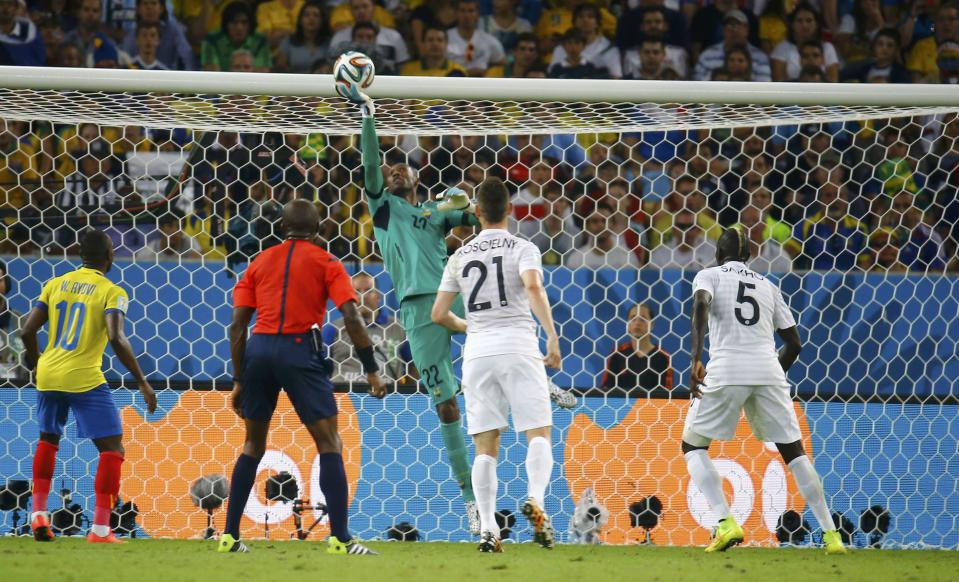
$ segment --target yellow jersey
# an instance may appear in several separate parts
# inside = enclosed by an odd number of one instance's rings
[[[459,64],[447,59],[438,67],[428,68],[423,60],[410,61],[402,65],[400,72],[401,76],[419,76],[442,77],[463,77],[467,76],[467,71]]]
[[[48,281],[44,286],[37,306],[48,311],[49,336],[47,346],[40,357],[37,368],[37,389],[42,391],[85,392],[105,384],[105,378],[102,369],[103,356],[107,341],[105,315],[114,310],[125,314],[128,307],[128,295],[123,289],[109,280],[100,271],[90,268],[83,267]]]

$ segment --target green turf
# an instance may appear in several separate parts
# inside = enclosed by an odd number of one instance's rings
[[[823,579],[885,581],[959,579],[959,552],[929,551],[859,550],[845,556],[826,556],[818,549],[735,548],[724,554],[706,555],[701,549],[633,546],[559,546],[550,552],[528,544],[507,544],[503,555],[480,555],[472,544],[426,543],[371,543],[381,556],[327,556],[323,542],[280,542],[252,541],[250,554],[216,554],[213,542],[136,539],[122,546],[91,545],[80,539],[60,539],[44,545],[27,538],[1,538],[0,543],[0,581],[37,580],[56,582],[123,580],[133,582],[160,580],[167,582],[222,580],[249,582],[261,580],[325,580],[335,582],[354,580],[426,582],[436,580],[444,582],[496,580],[507,582],[537,582],[545,580],[580,580],[584,582],[617,582],[629,580],[726,580],[776,582],[788,580],[819,581]]]

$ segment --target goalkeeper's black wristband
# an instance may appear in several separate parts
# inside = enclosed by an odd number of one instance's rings
[[[365,374],[369,374],[378,372],[379,368],[374,355],[374,351],[372,346],[368,346],[366,347],[356,349],[357,356],[361,363]]]

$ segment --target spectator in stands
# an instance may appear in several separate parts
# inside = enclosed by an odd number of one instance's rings
[[[84,67],[85,65],[82,49],[76,44],[64,42],[57,48],[56,60],[51,64],[60,67],[70,67],[77,68]]]
[[[192,212],[185,217],[182,226],[183,231],[200,245],[200,251],[203,258],[221,261],[227,257],[226,238],[226,218],[227,214],[223,184],[216,182],[208,182],[201,185],[203,190],[201,195],[198,199],[194,200]]]
[[[640,47],[629,50],[639,59],[635,63],[628,52],[623,67],[624,77],[628,79],[647,80],[675,80],[681,78],[678,72],[666,65],[666,48],[662,40],[658,38],[648,37],[641,42]]]
[[[732,46],[727,49],[724,56],[723,68],[731,80],[744,81],[753,81],[754,79],[751,56],[749,50],[744,46]]]
[[[938,272],[943,270],[947,264],[942,237],[930,226],[922,220],[922,211],[915,206],[915,195],[908,191],[901,191],[893,199],[889,215],[891,219],[887,225],[893,228],[901,249],[898,259],[912,271],[925,272]]]
[[[609,40],[600,33],[600,12],[596,6],[588,3],[583,3],[575,8],[573,22],[573,28],[579,31],[583,36],[584,46],[581,52],[582,59],[600,69],[605,69],[611,79],[619,79],[623,76],[620,52]],[[564,61],[568,58],[563,44],[554,49],[550,63],[551,67]]]
[[[849,205],[847,189],[832,180],[828,180],[819,187],[817,198],[819,210],[811,217],[798,224],[795,228],[793,238],[802,246],[799,267],[820,270],[835,270],[848,271],[856,266],[859,255],[864,251],[866,244],[865,234],[859,222],[848,214]]]
[[[47,62],[47,52],[41,35],[36,25],[29,19],[18,15],[19,4],[17,0],[0,0],[0,64],[5,65],[34,66],[45,66]]]
[[[670,31],[668,26],[667,11],[663,6],[651,6],[646,8],[642,14],[639,43],[647,39],[659,39],[663,40],[665,51],[664,65],[675,71],[680,79],[688,79],[689,71],[689,56],[685,46],[670,44]],[[623,59],[624,77],[628,68],[635,69],[639,61],[638,49],[634,47],[623,51]]]
[[[117,210],[120,206],[121,200],[114,188],[113,180],[117,172],[117,162],[112,156],[110,143],[100,136],[87,144],[87,147],[76,162],[76,169],[64,179],[63,188],[57,196],[57,205],[64,210],[75,215],[86,215],[102,210],[109,212]]]
[[[912,74],[899,62],[900,56],[899,32],[892,28],[886,28],[879,31],[874,35],[871,45],[871,58],[860,61],[845,68],[842,72],[842,81],[847,82],[874,83],[912,83]]]
[[[898,6],[891,6],[885,2],[883,8],[884,16],[891,26],[899,19],[898,28],[900,32],[903,47],[910,47],[922,40],[934,35],[936,13],[941,2],[937,0],[932,0],[925,2],[909,2],[910,8],[906,10],[894,10]]]
[[[871,47],[878,32],[883,29],[894,24],[894,20],[888,23],[882,9],[883,0],[854,0],[852,11],[842,16],[839,27],[833,39],[837,49],[849,65],[869,58],[872,51]],[[919,4],[919,1],[910,4]]]
[[[665,18],[664,30],[658,34],[665,35],[666,45],[687,46],[687,32],[686,19],[675,7],[679,3],[672,3],[673,7],[667,7],[663,0],[641,0],[637,3],[629,2],[627,6],[636,6],[623,13],[617,20],[614,16],[612,22],[615,29],[616,45],[621,51],[625,51],[637,45],[645,36],[635,34],[637,30],[641,30],[647,11],[657,11],[662,13]],[[602,30],[606,36],[612,37],[606,26],[606,12],[603,8]],[[541,30],[537,29],[538,35]],[[561,33],[565,28],[559,31]]]
[[[447,30],[456,25],[456,10],[452,3],[447,0],[425,0],[410,13],[409,20],[411,36],[417,45],[417,54],[422,54],[423,50],[421,44],[426,27],[434,26]]]
[[[318,0],[309,0],[303,4],[296,21],[294,32],[289,36],[282,38],[276,53],[275,67],[277,71],[295,73],[308,73],[315,62],[329,58],[329,43],[330,39],[327,20],[323,3]]]
[[[670,241],[675,232],[674,217],[681,210],[686,209],[694,214],[696,223],[705,234],[708,239],[715,241],[720,236],[722,229],[716,219],[716,215],[708,206],[706,197],[695,178],[688,174],[683,174],[674,180],[672,192],[666,198],[663,210],[653,217],[653,227],[649,233],[648,242],[650,248],[654,249],[662,242]]]
[[[372,0],[350,0],[350,6],[353,18],[349,25],[336,30],[330,42],[332,56],[333,60],[343,52],[340,48],[342,44],[353,41],[353,27],[359,23],[372,23],[376,28],[375,45],[382,55],[384,60],[390,62],[392,67],[398,67],[410,59],[410,54],[406,42],[397,30],[375,20]]]
[[[7,296],[13,294],[13,283],[8,271],[7,264],[0,260],[0,330],[7,330],[10,326],[10,322],[12,314],[9,307]]]
[[[411,375],[410,365],[412,358],[403,328],[382,304],[382,295],[376,287],[374,278],[369,273],[359,272],[352,276],[353,287],[359,298],[357,310],[366,325],[374,350],[374,355],[383,378],[391,382],[401,382]],[[354,350],[353,343],[346,332],[344,320],[341,316],[323,330],[324,342],[334,369],[331,375],[331,381],[335,383],[366,383],[366,376]]]
[[[654,343],[652,337],[652,327],[655,313],[650,303],[633,304],[628,313],[627,329],[629,336],[629,341],[619,345],[607,359],[604,373],[600,385],[604,391],[629,396],[649,396],[655,392],[665,396],[673,387],[673,373],[670,355]]]
[[[153,22],[141,22],[137,24],[135,50],[129,54],[134,55],[129,68],[145,70],[169,70],[169,68],[165,63],[158,59],[157,52],[160,45],[160,29],[159,25]]]
[[[273,190],[263,179],[250,186],[249,198],[240,202],[237,206],[235,214],[230,217],[227,227],[228,235],[228,247],[230,251],[229,264],[234,265],[248,261],[260,251],[282,242],[279,237],[280,231],[279,222],[283,205],[274,198]]]
[[[803,67],[800,71],[800,75],[796,80],[797,82],[812,83],[822,83],[827,82],[826,75],[822,68],[813,66],[811,67]]]
[[[527,20],[517,15],[516,9],[518,0],[492,0],[492,13],[480,19],[480,29],[492,35],[498,39],[503,47],[504,51],[510,52],[515,48],[519,35],[532,32],[532,24]]]
[[[268,0],[258,4],[256,12],[257,31],[265,36],[272,47],[277,47],[282,40],[290,35],[295,31],[300,13],[304,4],[303,0]]]
[[[771,81],[770,64],[768,56],[755,46],[748,43],[749,33],[749,22],[745,14],[740,10],[736,9],[726,12],[723,18],[723,40],[706,48],[700,55],[694,71],[694,80],[708,80],[712,71],[723,66],[726,52],[730,48],[744,46],[748,49],[752,63],[753,79],[757,81]]]
[[[140,261],[199,259],[201,255],[201,249],[197,241],[183,232],[180,227],[180,220],[172,214],[167,214],[160,218],[158,225],[159,235],[148,242],[146,246],[136,252],[134,256],[135,260]]]
[[[893,125],[880,130],[880,142],[885,148],[881,149],[874,170],[876,179],[880,182],[882,191],[891,196],[905,190],[917,195],[922,195],[915,173],[915,160],[910,155],[910,146],[913,142],[918,141],[919,137],[914,130],[908,127],[901,128]]]
[[[740,14],[735,17],[743,22],[742,38],[734,44],[745,44],[758,45],[758,19],[751,11],[743,12],[737,0],[715,0],[700,8],[692,18],[690,32],[690,43],[694,59],[698,60],[702,52],[708,47],[725,41],[728,33],[725,29],[727,20],[734,11],[739,10]]]
[[[697,223],[697,214],[687,208],[683,208],[675,213],[673,220],[671,237],[650,252],[649,266],[661,269],[685,269],[697,271],[711,265],[715,262],[715,244],[705,236],[705,232]]]
[[[498,39],[490,34],[478,28],[479,20],[479,0],[458,0],[456,4],[457,16],[457,25],[448,30],[448,48],[449,58],[464,67],[470,76],[483,76],[490,67],[503,64],[505,60],[505,53],[503,47]]]
[[[605,68],[599,67],[588,61],[581,55],[585,45],[585,38],[580,30],[572,28],[563,35],[562,46],[565,56],[563,60],[550,65],[547,73],[550,78],[571,79],[609,79],[609,72]]]
[[[402,75],[413,76],[460,77],[465,77],[467,72],[461,65],[450,60],[447,56],[447,31],[438,27],[429,26],[424,31],[424,37],[421,44],[422,49],[421,58],[404,63],[400,71]]]
[[[774,240],[786,250],[791,257],[797,257],[801,251],[801,247],[792,237],[792,230],[788,224],[775,218],[772,214],[774,207],[772,193],[764,187],[760,187],[750,192],[749,206],[756,208],[765,227],[763,231],[763,240]]]
[[[330,29],[335,33],[354,25],[359,22],[372,22],[379,28],[387,28],[396,29],[397,23],[394,17],[388,10],[371,0],[350,0],[338,3],[332,7],[330,14]]]
[[[110,35],[112,31],[101,21],[102,9],[100,0],[82,0],[78,10],[77,27],[65,35],[64,43],[77,45],[81,49],[85,66],[90,67],[95,66],[94,52],[102,47],[107,47],[102,50],[108,50],[112,47],[114,51],[118,50]]]
[[[161,0],[136,0],[136,28],[126,35],[122,45],[122,50],[130,55],[137,54],[139,47],[138,38],[140,26],[146,24],[156,24],[158,35],[158,46],[156,50],[156,59],[169,69],[190,70],[194,68],[194,54],[181,24],[171,19],[167,13],[165,3]]]
[[[331,45],[327,57],[328,66],[324,72],[328,72],[332,67],[338,57],[346,52],[353,51],[361,52],[370,57],[374,64],[377,74],[394,75],[397,71],[395,57],[396,52],[395,47],[379,43],[378,36],[381,30],[375,23],[368,21],[360,21],[345,30],[351,33],[351,39]]]
[[[788,33],[787,22],[786,0],[772,0],[765,3],[765,5],[759,13],[759,19],[758,46],[768,55],[781,41],[786,39]]]
[[[44,45],[45,53],[45,64],[49,66],[55,66],[58,50],[62,43],[65,33],[59,21],[48,13],[41,13],[34,17],[36,26]]]
[[[801,68],[799,48],[804,42],[811,41],[821,42],[824,56],[826,77],[829,82],[837,82],[839,78],[839,58],[835,48],[830,42],[823,41],[821,36],[822,26],[822,20],[819,14],[809,3],[804,0],[796,5],[789,17],[789,34],[787,39],[782,41],[775,48],[771,56],[772,80],[777,81],[785,81],[798,78]]]
[[[563,194],[562,188],[558,182],[550,182],[545,186],[543,195],[546,207],[546,213],[541,221],[525,221],[520,223],[520,233],[539,248],[543,257],[543,265],[561,265],[565,256],[574,248],[579,231],[574,222],[571,202]]]
[[[792,262],[791,258],[782,245],[775,239],[767,236],[768,227],[763,221],[760,211],[756,207],[749,205],[740,212],[740,225],[751,244],[750,252],[752,257],[749,263],[750,268],[759,273],[773,272],[775,273],[792,271]]]
[[[236,49],[230,56],[229,72],[236,72],[249,73],[256,72],[254,58],[253,54],[248,49]]]
[[[528,77],[531,71],[545,71],[542,67],[540,57],[539,41],[533,33],[522,33],[516,37],[515,45],[511,54],[507,59],[504,65],[490,67],[486,73],[486,77],[521,78]]]
[[[243,1],[233,1],[222,11],[221,28],[218,32],[209,34],[203,42],[201,50],[201,62],[204,70],[219,71],[229,70],[231,57],[236,49],[247,49],[254,57],[254,66],[256,71],[263,72],[269,71],[272,65],[270,45],[264,36],[254,31],[253,10]]]
[[[895,230],[888,227],[880,227],[871,233],[869,237],[869,245],[866,251],[860,255],[859,266],[865,271],[880,273],[908,273],[909,267],[900,261],[901,249],[901,242],[898,238]]]
[[[608,268],[619,269],[627,267],[638,267],[639,263],[635,254],[626,249],[623,241],[614,235],[609,228],[610,210],[606,208],[598,208],[585,220],[585,229],[581,236],[581,242],[576,248],[568,253],[564,258],[565,266],[572,268],[586,267],[591,268]]]
[[[955,84],[959,83],[959,3],[953,1],[942,4],[936,12],[934,34],[915,43],[908,53],[906,66],[913,73],[914,83],[932,83]]]

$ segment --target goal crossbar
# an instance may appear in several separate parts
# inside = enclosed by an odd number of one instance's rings
[[[933,114],[959,110],[959,87],[948,85],[876,85],[795,83],[437,78],[380,76],[369,91],[377,103],[380,134],[488,134],[622,132],[818,123]],[[156,128],[188,127],[199,130],[274,131],[286,133],[356,134],[359,130],[356,108],[335,95],[330,75],[263,74],[185,71],[96,70],[62,68],[0,67],[0,118],[21,120],[44,119],[61,123],[93,122],[106,125],[140,125]]]

